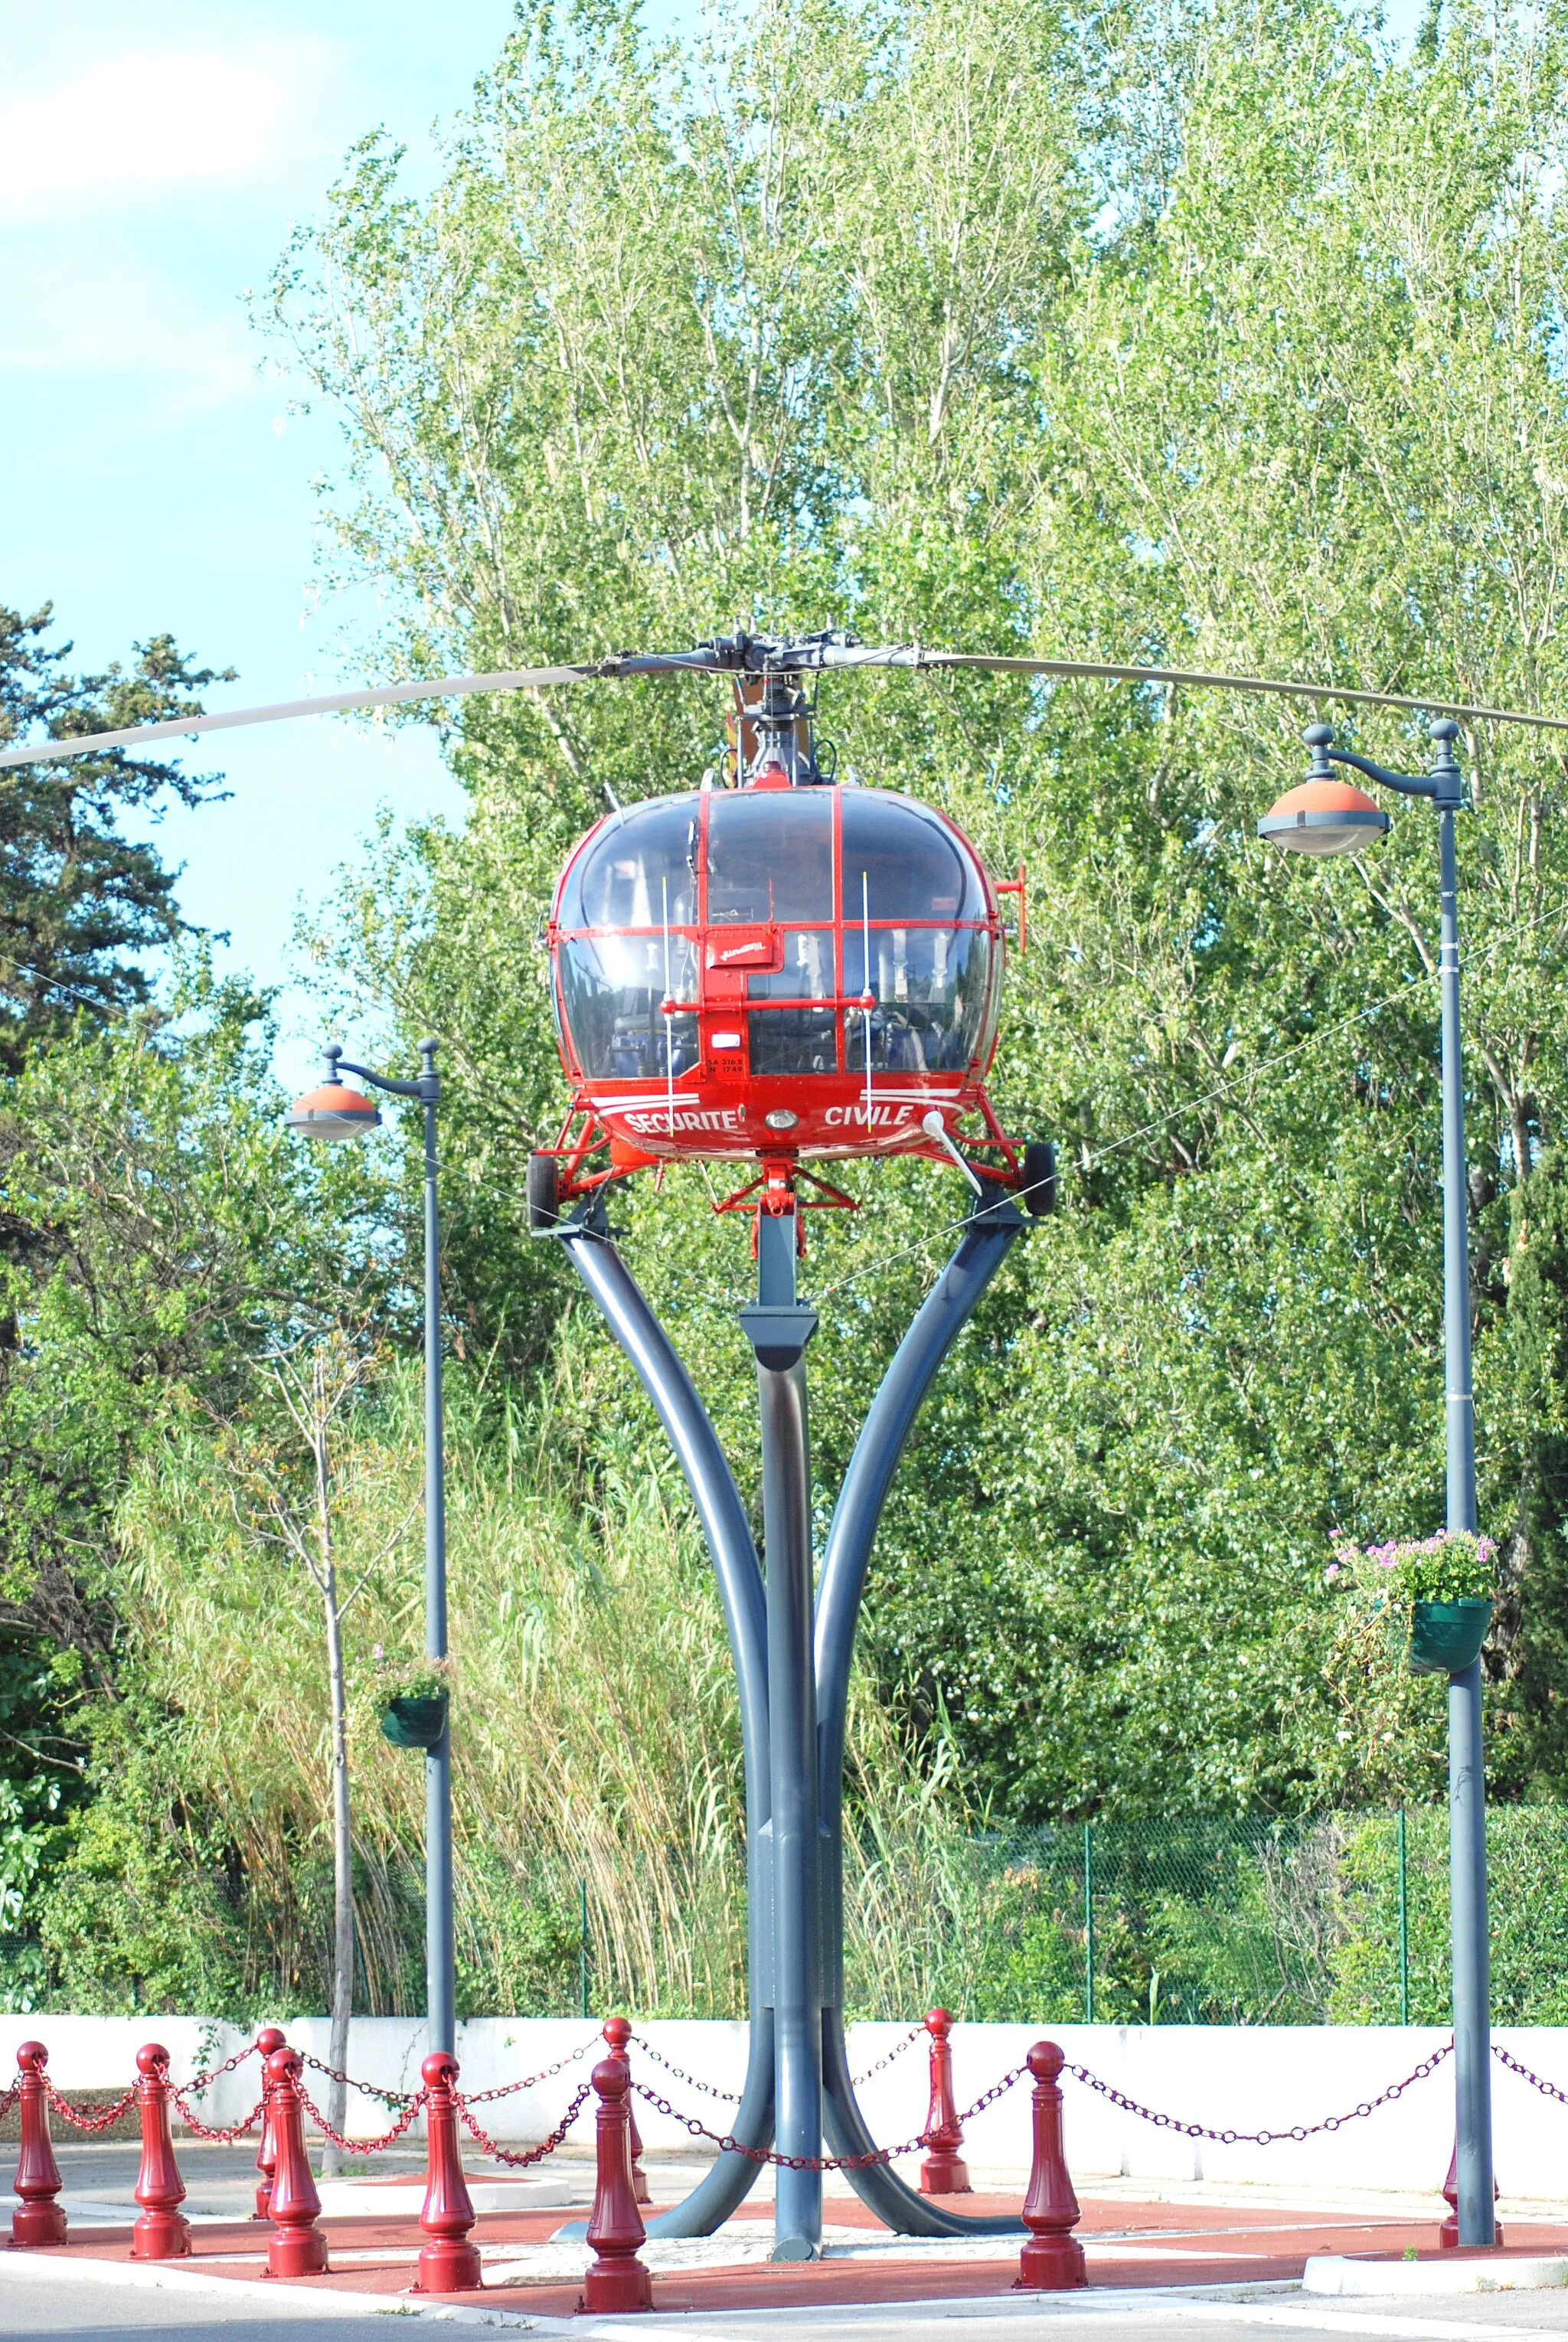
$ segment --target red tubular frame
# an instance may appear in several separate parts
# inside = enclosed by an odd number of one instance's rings
[[[696,999],[664,999],[662,1012],[697,1019],[698,1057],[676,1077],[673,1129],[667,1084],[644,1076],[589,1077],[577,1058],[562,991],[560,948],[570,936],[662,936],[659,927],[563,930],[559,916],[572,873],[593,843],[624,816],[613,813],[579,842],[558,881],[547,936],[561,1058],[574,1096],[551,1154],[559,1163],[560,1202],[584,1201],[616,1178],[681,1159],[761,1162],[764,1170],[714,1209],[757,1209],[748,1199],[772,1184],[793,1196],[797,1176],[822,1191],[799,1201],[814,1207],[854,1208],[854,1200],[804,1167],[804,1160],[912,1156],[947,1164],[951,1155],[921,1128],[921,1111],[941,1110],[951,1138],[974,1174],[1008,1188],[1024,1183],[1020,1147],[1002,1131],[984,1086],[996,1046],[996,1011],[1006,950],[1000,896],[1018,894],[1021,949],[1027,933],[1024,866],[1014,880],[994,883],[956,825],[934,813],[982,881],[984,916],[973,919],[879,919],[876,928],[984,934],[997,957],[976,1055],[960,1073],[884,1072],[864,1089],[854,1066],[852,1022],[869,996],[846,992],[844,939],[860,924],[848,899],[843,866],[843,793],[834,787],[832,831],[834,915],[831,919],[765,922],[754,948],[798,929],[832,939],[834,986],[824,997],[751,998],[747,986],[714,997],[705,964],[711,927],[706,916],[707,832],[714,792],[694,793],[698,841],[692,916],[668,930],[696,960]],[[735,1025],[745,1034],[755,1013],[814,1011],[833,1017],[838,1068],[817,1076],[752,1073],[746,1044],[728,1065],[713,1057],[711,1027]],[[785,1111],[813,1125],[794,1145],[767,1125],[767,1113]],[[963,1139],[957,1126],[976,1114],[983,1133]]]

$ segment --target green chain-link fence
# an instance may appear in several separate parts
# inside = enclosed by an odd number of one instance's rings
[[[1337,1813],[1284,1820],[1172,1818],[1036,1829],[979,1841],[929,1908],[921,1963],[934,1997],[975,2017],[1148,2023],[1445,2023],[1449,2017],[1447,1816],[1442,1808],[1400,1813]],[[1493,2007],[1499,2022],[1568,2022],[1568,1808],[1499,1807],[1489,1817]],[[887,1997],[885,1949],[875,1975],[851,1945],[852,1995],[867,2016]]]
[[[1447,1813],[1442,1807],[1404,1812],[1339,1812],[1284,1819],[1172,1817],[995,1832],[977,1839],[917,1817],[918,1826],[880,1836],[865,1822],[846,1850],[845,2002],[850,2017],[906,2021],[938,2004],[971,2019],[1035,2023],[1448,2024],[1450,2015]],[[614,1882],[536,1877],[494,1926],[507,1965],[472,1925],[460,1937],[464,2009],[542,2015],[621,2008],[635,2016],[734,2017],[744,2014],[746,1918],[737,1853],[730,1877],[713,1882],[693,1863],[690,1906],[670,1914],[670,1928],[708,1928],[711,1976],[697,1994],[662,1943],[638,1948],[615,1932]],[[1499,1806],[1488,1817],[1493,2012],[1500,2023],[1568,2024],[1568,1807]],[[418,1994],[420,1878],[409,1873],[406,1992]]]

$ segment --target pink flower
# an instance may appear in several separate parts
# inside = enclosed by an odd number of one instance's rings
[[[1333,1583],[1341,1575],[1342,1565],[1337,1561],[1329,1565],[1324,1571],[1325,1583]]]

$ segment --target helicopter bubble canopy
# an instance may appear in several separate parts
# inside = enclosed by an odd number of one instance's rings
[[[942,813],[893,792],[824,784],[790,786],[782,769],[741,789],[705,789],[615,809],[577,847],[559,883],[550,933],[556,1027],[575,1106],[607,1136],[617,1168],[671,1157],[795,1158],[931,1151],[922,1117],[936,1106],[948,1127],[984,1104],[983,1081],[994,1048],[1004,951],[996,895],[969,842]]]

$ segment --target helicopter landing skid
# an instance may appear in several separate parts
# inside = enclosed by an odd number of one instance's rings
[[[740,1312],[757,1362],[762,1431],[764,1532],[771,1565],[765,1580],[733,1474],[689,1374],[610,1237],[599,1194],[557,1226],[575,1267],[652,1400],[686,1479],[714,1562],[735,1673],[741,1716],[746,1801],[750,2042],[746,2076],[728,2147],[685,2200],[647,2224],[651,2237],[711,2235],[750,2192],[776,2127],[783,2154],[815,2160],[825,2135],[835,2156],[857,2157],[875,2151],[849,2077],[844,2028],[842,1773],[851,1659],[873,1539],[902,1449],[934,1374],[1016,1238],[1031,1225],[1001,1186],[988,1184],[965,1221],[957,1247],[903,1338],[867,1414],[837,1499],[813,1606],[804,1351],[817,1320],[796,1298],[794,1210],[758,1215],[758,1301]],[[885,2164],[844,2171],[866,2207],[898,2233],[954,2237],[1024,2233],[1022,2219],[960,2215],[917,2194]],[[822,2248],[822,2172],[782,2165],[776,2177],[774,2258],[814,2257]]]

